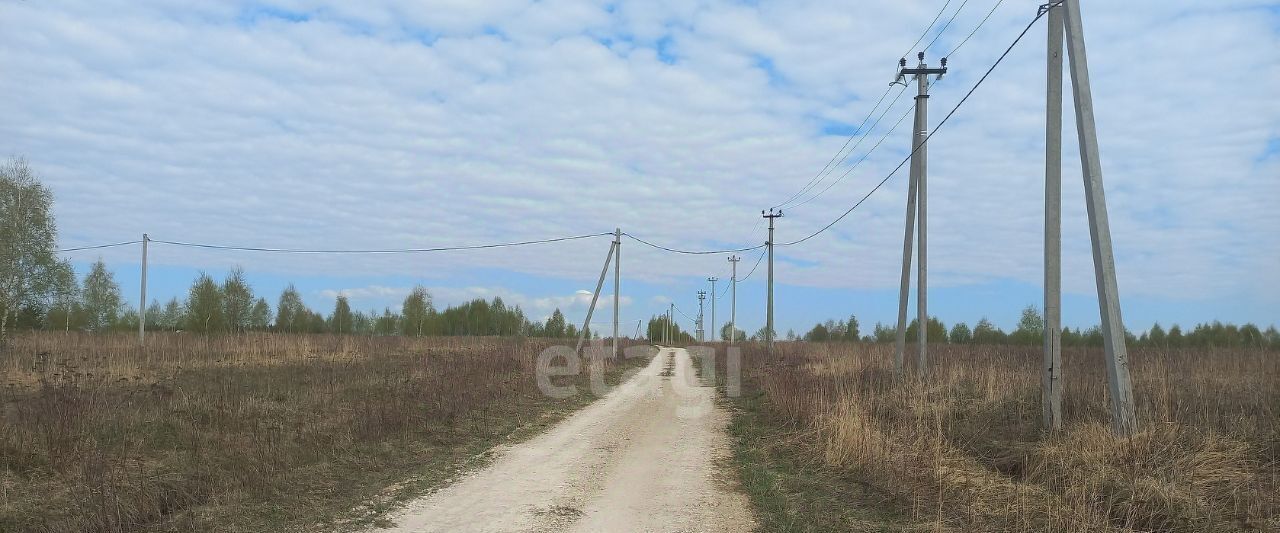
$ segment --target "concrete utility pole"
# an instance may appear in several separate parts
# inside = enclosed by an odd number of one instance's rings
[[[774,282],[774,241],[775,219],[783,217],[783,213],[780,209],[776,211],[771,207],[767,212],[762,210],[762,217],[768,219],[769,226],[768,231],[767,251],[768,255],[767,307],[766,334],[766,344],[768,349],[771,353],[774,348]]]
[[[913,76],[917,82],[918,93],[915,99],[915,122],[912,141],[911,172],[913,176],[910,180],[908,204],[907,235],[904,240],[904,257],[903,276],[900,289],[900,303],[897,346],[895,364],[900,372],[904,358],[906,319],[906,298],[909,291],[910,245],[912,229],[911,211],[913,202],[918,210],[918,254],[917,263],[918,291],[917,295],[918,351],[917,373],[922,377],[927,376],[927,337],[928,325],[927,302],[927,146],[926,139],[928,135],[927,104],[930,74],[940,78],[947,72],[945,57],[940,60],[941,67],[929,68],[924,61],[924,52],[918,52],[919,65],[915,68],[907,68],[905,58],[900,60],[900,70],[896,82],[906,85],[906,76]]]
[[[674,336],[676,332],[674,326],[673,319],[674,321],[674,302],[671,302],[669,307],[668,314],[667,324],[668,336],[668,343],[674,344],[675,340]]]
[[[1078,0],[1067,0],[1062,3],[1066,46],[1068,50],[1078,138],[1095,270],[1096,284],[1112,404],[1113,431],[1120,436],[1130,436],[1137,428],[1134,401],[1122,320],[1101,168],[1080,8]]]
[[[731,267],[732,272],[731,277],[731,311],[730,328],[729,345],[734,344],[736,335],[736,286],[737,282],[736,275],[736,266],[740,259],[737,255],[731,255],[728,259],[732,266]]]
[[[602,289],[609,266],[616,249],[616,243],[611,242],[608,254],[604,264],[588,310],[578,342],[575,348],[575,354],[580,353],[581,349],[587,338],[592,317],[598,298],[599,294]]]
[[[711,320],[710,329],[712,342],[715,342],[717,333],[716,326],[716,283],[719,278],[717,277],[709,277],[708,280],[711,284],[711,291],[710,295],[711,303]]]
[[[145,345],[145,333],[147,300],[146,294],[147,284],[147,271],[148,263],[147,259],[149,236],[145,232],[142,237],[141,273],[140,284],[139,326],[139,339],[140,345]]]
[[[1062,7],[1050,4],[1047,14],[1048,20],[1045,185],[1044,314],[1044,351],[1042,380],[1042,414],[1045,427],[1053,432],[1061,429],[1062,377],[1060,305],[1061,284],[1061,165],[1063,38]]]
[[[620,289],[621,232],[620,228],[615,228],[614,251],[614,284],[613,307],[613,358],[620,359],[619,338]]]
[[[699,343],[705,342],[704,311],[704,301],[706,297],[706,291],[698,291],[697,295],[699,302],[699,310],[696,323],[696,338]]]

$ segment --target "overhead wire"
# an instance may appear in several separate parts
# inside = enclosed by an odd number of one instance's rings
[[[784,208],[789,206],[799,205],[808,201],[795,204],[791,203],[796,199],[815,188],[824,181],[841,165],[849,158],[866,139],[868,135],[872,132],[900,99],[907,89],[904,84],[892,101],[883,110],[872,125],[862,133],[858,140],[844,157],[840,161],[837,165],[830,167],[830,171],[819,179],[807,185],[785,202],[773,207]],[[893,89],[892,85],[886,90],[886,94]],[[861,131],[861,124],[859,128]],[[871,112],[874,113],[875,109]]]
[[[827,184],[827,187],[811,196],[807,197],[798,204],[792,205],[792,208],[799,208],[799,206],[804,205],[822,195],[841,182],[859,167],[881,144],[901,125],[903,120],[910,115],[914,108],[906,108],[901,117],[897,118],[897,122],[893,123],[893,126],[886,131],[871,149],[858,160],[854,161],[854,164],[850,165],[849,169],[846,169],[844,174],[840,174],[836,181]]]
[[[879,98],[876,103],[846,140],[844,144],[832,157],[822,169],[799,190],[786,200],[772,207],[776,208],[785,207],[788,203],[801,195],[807,190],[815,185],[815,181],[820,181],[823,175],[828,174],[841,164],[847,159],[848,153],[842,159],[840,154],[843,154],[855,137],[866,137],[863,128],[869,119],[878,109],[892,89],[892,86],[888,86]],[[854,144],[853,148],[848,150],[850,155],[855,150],[859,144]],[[890,104],[890,108],[901,95],[901,91]],[[873,124],[871,128],[873,130],[876,124]],[[841,163],[835,163],[838,158]]]
[[[947,53],[944,57],[951,57],[984,25],[996,10],[1002,4],[1004,0],[997,0],[993,6],[984,17],[967,36]]]
[[[670,252],[691,255],[702,255],[749,251],[764,248],[766,244],[755,245],[757,246],[715,250],[688,250],[678,249],[656,244],[640,238],[628,233],[624,232],[621,234],[640,243],[654,248]],[[612,236],[612,233],[607,234]]]
[[[679,307],[679,306],[674,304],[674,302],[672,302],[673,308],[688,320],[692,321],[696,323],[696,320],[691,317],[683,312]]]
[[[314,249],[280,248],[226,245],[174,241],[159,239],[150,239],[150,242],[175,246],[221,250],[276,253],[297,254],[404,254],[468,250],[502,248],[570,241],[606,236],[614,236],[612,232],[597,233],[532,240],[471,245],[449,246],[421,248],[383,249]]]
[[[99,249],[123,246],[137,244],[141,243],[141,240],[133,240],[131,241],[127,241],[114,243],[94,245],[56,249],[55,252],[61,253],[64,252],[70,252],[95,249]]]
[[[814,232],[800,239],[777,245],[782,246],[790,246],[802,243],[826,231],[842,220],[860,206],[873,194],[877,191],[903,167],[909,161],[916,151],[944,126],[949,120],[967,101],[989,76],[1002,62],[1033,26],[1045,14],[1042,12],[1037,14],[980,78],[934,128],[928,133],[920,144],[913,148],[909,154],[890,172],[856,203],[831,222]]]
[[[947,0],[926,29],[922,33],[915,43],[909,47],[907,51],[902,54],[902,57],[909,55],[924,38],[938,21],[945,11],[951,2],[951,0]]]
[[[970,0],[964,0],[952,14],[951,16],[938,31],[934,36],[934,38],[926,45],[922,51],[927,51],[932,47],[951,24],[969,1]]]
[[[742,282],[751,277],[758,267],[767,253],[767,250],[760,254],[755,264],[745,277],[737,281]]]
[[[799,203],[791,204],[796,199],[815,188],[851,156],[857,148],[875,128],[892,107],[905,92],[906,88],[905,83],[898,94],[890,104],[881,114],[870,128],[864,131],[862,127],[867,122],[865,117],[852,136],[857,136],[861,133],[859,141],[848,152],[841,157],[852,138],[846,140],[845,144],[819,173],[798,191],[786,200],[772,207],[778,208],[790,206],[802,205],[822,194],[814,195]],[[908,55],[930,32],[944,13],[952,0],[947,0],[930,23],[903,56]],[[933,38],[925,48],[926,50],[934,44],[954,21],[969,0],[963,0],[959,6],[942,26],[938,29]],[[875,111],[888,93],[892,88],[892,83],[881,96],[872,110],[867,116],[869,118]],[[854,166],[866,159],[876,148],[872,147]],[[852,166],[837,181],[841,180],[851,172]],[[824,193],[832,187],[829,185],[821,191]],[[834,165],[831,164],[839,157],[840,162]],[[903,119],[899,119],[895,125],[900,124]]]

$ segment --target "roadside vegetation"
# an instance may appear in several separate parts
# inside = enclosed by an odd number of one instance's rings
[[[580,376],[552,378],[556,384],[577,383],[579,394],[561,401],[541,394],[534,378],[535,356],[556,341],[547,339],[253,334],[209,336],[161,333],[150,336],[144,350],[133,335],[34,332],[16,335],[0,359],[0,531],[44,531],[51,532],[348,530],[380,521],[388,509],[441,483],[493,445],[532,434],[589,401],[588,369],[600,364],[611,384],[648,359],[586,362]]]
[[[906,530],[1003,531],[1240,531],[1280,529],[1280,352],[1250,346],[1189,348],[1138,346],[1130,349],[1140,431],[1130,439],[1117,438],[1110,433],[1106,378],[1101,349],[1077,346],[1064,350],[1066,384],[1064,429],[1051,435],[1040,428],[1039,351],[1037,346],[965,344],[932,346],[929,379],[899,378],[892,371],[893,344],[781,342],[772,356],[756,343],[742,346],[744,375],[741,396],[727,399],[735,410],[734,432],[737,464],[767,531]],[[724,376],[723,353],[717,375]]]

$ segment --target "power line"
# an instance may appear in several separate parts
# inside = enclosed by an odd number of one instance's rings
[[[679,307],[672,302],[674,309],[687,319],[691,321],[696,322],[696,320],[691,317],[683,312]]]
[[[925,47],[923,51],[928,51],[937,41],[955,19],[960,12],[970,0],[964,0],[958,7],[948,20],[939,30],[934,37]]]
[[[123,246],[137,244],[141,243],[141,240],[128,241],[115,243],[96,245],[57,249],[54,251],[59,253],[66,252],[70,252],[95,249],[99,249]]]
[[[951,2],[951,0],[947,0],[937,14],[928,27],[924,31],[913,45],[905,52],[900,55],[904,57],[910,54],[929,32],[940,18]]]
[[[762,252],[759,256],[756,262],[746,276],[738,280],[739,283],[749,278],[755,272],[757,268],[761,263],[767,252]]]
[[[1005,0],[997,0],[993,6],[975,28],[959,43],[943,57],[952,57],[956,51],[966,43],[987,21],[996,10],[1003,2]]]
[[[569,241],[605,236],[613,236],[612,232],[600,233],[533,240],[473,245],[422,248],[386,249],[304,249],[257,247],[197,243],[151,239],[150,242],[185,247],[222,250],[298,254],[400,254],[499,248]]]
[[[909,108],[874,146],[857,161],[852,165],[837,179],[829,184],[821,191],[797,203],[789,204],[792,208],[803,205],[828,191],[836,184],[844,179],[850,173],[858,167],[869,155],[875,151],[878,147],[902,122],[912,112]],[[935,34],[932,40],[924,47],[925,52],[932,47],[955,20],[970,0],[963,0],[957,8]],[[880,121],[906,90],[906,85],[904,84],[898,95],[895,98],[866,133],[873,131]],[[967,41],[986,21],[1003,0],[999,0],[987,14],[984,18],[964,40]],[[849,152],[841,161],[842,164],[862,142],[866,137],[865,133],[856,145]],[[790,202],[803,193],[803,189],[780,205],[785,206]],[[825,176],[822,180],[805,187],[808,189],[816,188],[818,184],[825,180]],[[926,35],[931,27],[937,22],[938,17],[936,17],[928,29],[926,28],[925,33]],[[963,41],[946,56],[949,56],[963,44]],[[938,15],[945,11],[946,5],[944,4],[943,8]],[[918,39],[916,45],[921,40]],[[882,95],[881,100],[885,97]]]
[[[857,161],[852,165],[839,177],[830,183],[821,191],[792,206],[793,208],[801,206],[818,197],[825,193],[833,187],[841,182],[851,173],[877,149],[898,127],[913,110],[909,106],[894,124],[876,143],[873,147],[869,150]]]
[[[981,77],[935,127],[925,136],[924,141],[919,146],[924,146],[927,141],[942,128],[963,104],[973,95],[976,90],[1002,62],[1038,20],[1043,17],[1044,13],[1037,14]],[[851,213],[861,205],[899,171],[911,158],[918,148],[917,146],[887,175],[856,203],[830,223],[816,231],[800,239],[785,243],[779,243],[780,246],[790,246],[804,242],[826,231]]]
[[[891,90],[893,86],[889,86],[882,94],[876,103],[863,119],[851,135],[846,139],[844,144],[824,167],[799,190],[790,197],[779,204],[772,206],[776,208],[784,207],[791,201],[802,195],[805,191],[816,185],[814,184],[825,174],[829,174],[829,170],[833,170],[841,164],[847,159],[848,153],[841,159],[841,154],[848,148],[853,139],[863,132],[863,127],[866,123],[879,107]],[[901,90],[898,95],[890,104],[890,108],[894,104],[901,95]],[[853,148],[849,150],[849,155],[855,150],[859,144],[855,144]],[[840,157],[840,163],[834,162]],[[873,124],[871,128],[873,130],[876,124]],[[865,132],[861,137],[865,137]]]
[[[623,235],[640,243],[658,249],[675,253],[693,255],[719,254],[724,253],[752,251],[767,246],[763,244],[750,247],[716,250],[685,250],[672,248],[656,244],[645,240],[628,233],[624,232]],[[613,235],[611,232],[604,235]]]
[[[866,140],[868,134],[874,130],[885,116],[900,99],[906,89],[905,84],[892,101],[884,109],[876,119],[874,123],[860,136],[858,142],[854,144],[847,154],[845,154],[838,164],[830,167],[831,172],[827,172],[819,179],[812,181],[786,201],[773,207],[785,207],[797,198],[801,196],[805,193],[812,190],[828,178],[833,171],[847,160],[850,155]],[[892,85],[886,91],[886,96],[892,89]],[[795,205],[799,205],[807,202],[807,199],[799,204],[792,204]],[[858,129],[861,130],[861,124]],[[865,126],[865,118],[863,124]],[[874,113],[875,109],[871,111]],[[868,118],[871,117],[869,113]],[[874,151],[874,148],[870,151]],[[877,104],[878,109],[879,104]]]
[[[847,160],[848,158],[866,138],[866,134],[873,130],[906,90],[905,84],[891,103],[885,109],[870,128],[864,132],[863,127],[868,119],[879,107],[891,89],[892,84],[880,97],[875,105],[842,147],[823,168],[804,186],[790,197],[773,207],[780,208],[790,205],[803,205],[818,195],[812,196],[798,204],[790,204],[797,198],[816,187],[832,172]],[[945,12],[952,0],[947,0],[931,22],[903,55],[909,54],[928,34]],[[939,29],[925,49],[926,50],[934,44],[954,21],[969,0],[964,0],[951,16]],[[861,133],[860,139],[850,150],[841,157],[854,137]],[[865,160],[875,149],[874,147],[861,159]],[[841,161],[833,165],[837,158]],[[830,189],[829,185],[823,192]],[[845,176],[851,169],[846,171]]]

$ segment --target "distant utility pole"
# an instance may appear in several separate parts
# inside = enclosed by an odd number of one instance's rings
[[[711,284],[711,291],[710,295],[711,303],[711,320],[710,329],[712,342],[715,342],[716,330],[716,283],[719,278],[717,277],[709,277],[708,280]]]
[[[619,340],[619,324],[620,302],[620,271],[621,249],[621,233],[620,228],[615,228],[614,251],[614,279],[613,312],[613,358],[620,359]]]
[[[928,327],[927,300],[927,150],[926,139],[928,135],[927,104],[930,74],[940,78],[947,72],[945,57],[940,60],[941,67],[931,68],[924,62],[924,51],[917,54],[919,62],[917,68],[907,68],[905,57],[899,60],[900,71],[894,83],[906,84],[906,76],[914,76],[918,86],[918,93],[915,99],[915,119],[913,135],[906,224],[900,294],[899,316],[895,357],[895,367],[899,373],[903,372],[906,328],[906,310],[910,279],[911,247],[913,232],[913,216],[918,209],[918,257],[917,262],[918,292],[917,297],[918,345],[919,349],[917,371],[921,377],[927,376],[927,331]]]
[[[766,345],[769,351],[773,352],[775,335],[774,328],[774,241],[775,219],[783,217],[783,213],[780,209],[776,211],[771,207],[767,212],[762,210],[762,217],[768,219],[769,226],[768,231],[767,251],[768,255],[767,308],[766,333]]]
[[[696,336],[699,343],[705,342],[704,313],[704,301],[706,297],[706,291],[700,291],[697,292],[697,296],[699,301],[699,310],[696,325]]]
[[[667,316],[668,343],[674,344],[675,340],[674,336],[676,332],[673,321],[674,319],[674,302],[671,302],[669,308]]]
[[[731,264],[731,311],[729,345],[731,345],[735,342],[736,332],[736,286],[737,282],[736,275],[736,265],[740,260],[740,256],[732,255],[727,259]]]
[[[145,333],[147,300],[146,294],[147,284],[147,273],[148,263],[147,259],[149,236],[145,232],[142,237],[141,273],[140,286],[139,327],[139,344],[145,346]]]
[[[1113,432],[1121,436],[1130,436],[1138,429],[1118,291],[1105,197],[1080,8],[1078,0],[1061,1],[1061,22],[1069,58],[1076,123],[1095,271],[1096,284],[1112,406]],[[1056,107],[1060,119],[1060,80],[1057,86],[1058,102],[1054,102],[1055,87],[1053,83],[1053,41],[1056,7],[1050,7],[1050,50],[1049,54],[1050,82],[1048,86],[1049,122],[1053,121]],[[1046,280],[1061,266],[1057,261],[1056,239],[1052,239],[1046,227]],[[1047,310],[1050,297],[1056,304],[1059,298],[1060,284],[1046,282]],[[1046,184],[1052,186],[1053,174],[1061,170],[1051,168],[1054,162],[1050,159],[1046,172]],[[1046,359],[1053,357],[1053,340],[1046,334]],[[1059,361],[1046,361],[1054,366],[1053,377],[1060,381]],[[1047,141],[1060,143],[1060,136],[1050,129]],[[1046,208],[1054,195],[1060,193],[1046,190]],[[1048,401],[1054,401],[1052,393],[1061,391],[1056,387],[1050,387]],[[1053,224],[1052,213],[1046,213],[1047,226]],[[1052,158],[1054,147],[1050,146],[1046,154]]]

